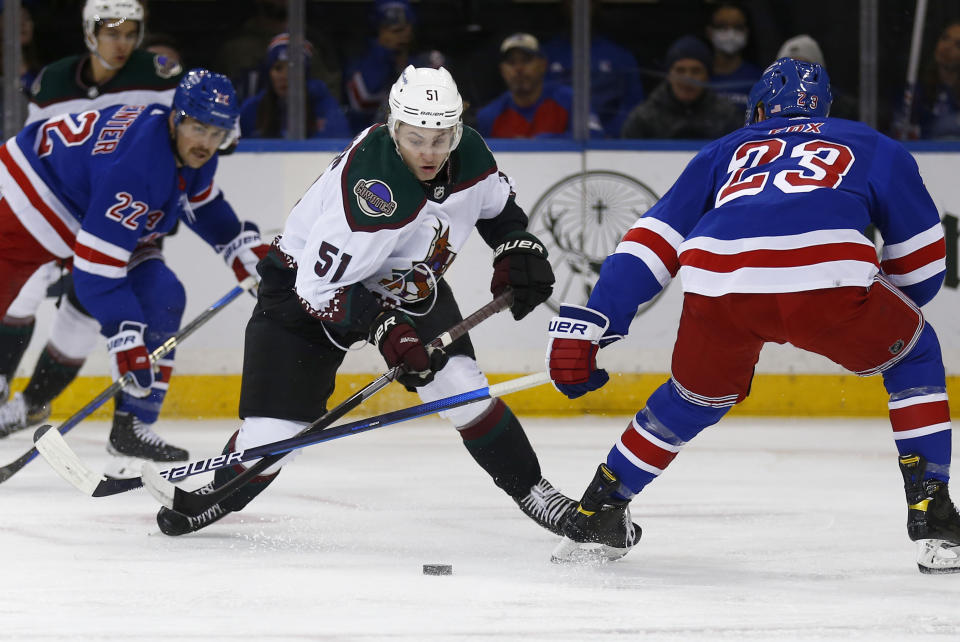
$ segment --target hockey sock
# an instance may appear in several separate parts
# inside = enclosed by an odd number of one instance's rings
[[[65,389],[76,377],[85,360],[66,359],[47,344],[42,351],[30,380],[23,393],[29,406],[39,406],[50,402],[62,393]]]
[[[608,454],[607,464],[620,479],[623,485],[635,494],[663,472],[684,445],[702,430],[720,420],[730,407],[699,406],[688,401],[678,393],[671,380],[660,386],[649,398],[646,407],[637,413],[631,423]]]
[[[900,361],[883,373],[884,384],[889,394],[888,411],[896,445],[900,455],[913,454],[923,455],[927,462],[925,477],[949,481],[949,472],[952,434],[944,371],[939,341],[930,325],[925,325],[913,349]]]
[[[512,497],[522,497],[529,493],[531,487],[541,480],[541,472],[537,457],[520,423],[507,405],[498,398],[486,412],[469,425],[457,428],[466,448],[474,459],[492,478],[495,484]]]
[[[0,324],[0,374],[11,380],[28,346],[35,327],[35,317],[22,318],[5,317]]]
[[[220,502],[220,506],[227,511],[240,511],[269,485],[279,475],[279,471],[268,475],[259,475],[255,477],[227,498]],[[232,467],[215,470],[214,487],[220,487],[236,477],[246,469],[240,464]],[[225,455],[234,451],[236,440],[239,430],[231,436],[221,454]]]
[[[896,396],[892,396],[888,403],[889,415],[897,450],[900,455],[915,454],[922,455],[927,461],[925,478],[936,478],[945,482],[949,482],[949,467],[951,459],[952,435],[947,395],[945,389],[926,389],[922,388],[904,391]]]

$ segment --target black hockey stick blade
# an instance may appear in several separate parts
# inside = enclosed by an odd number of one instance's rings
[[[222,486],[202,495],[175,488],[171,503],[174,510],[188,516],[197,516],[231,495],[251,480],[282,459],[287,454],[268,455]],[[319,432],[326,428],[355,408],[362,402],[383,388],[395,378],[399,369],[395,368],[381,376],[302,430],[297,436]],[[430,345],[436,347],[445,347],[468,332],[472,328],[497,313],[512,305],[513,295],[511,289],[507,290],[433,340]]]

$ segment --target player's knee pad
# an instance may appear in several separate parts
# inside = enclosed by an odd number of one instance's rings
[[[637,413],[637,420],[651,422],[656,429],[653,433],[665,432],[659,436],[666,438],[673,436],[681,442],[689,441],[705,428],[718,422],[729,410],[731,406],[713,406],[696,404],[681,395],[671,379],[659,387],[649,398],[645,409]]]
[[[268,417],[247,417],[244,421],[236,438],[235,447],[237,451],[243,450],[296,436],[308,423]],[[295,449],[284,456],[280,461],[263,471],[261,475],[269,475],[279,470],[282,465],[292,462],[302,449]]]
[[[886,390],[891,397],[908,390],[934,388],[945,389],[945,373],[939,341],[935,332],[930,324],[926,322],[920,336],[910,352],[882,373]]]
[[[99,323],[76,306],[70,297],[64,297],[61,301],[60,305],[56,312],[49,340],[50,345],[60,354],[69,359],[83,361],[101,342]]]
[[[442,369],[436,373],[434,380],[430,383],[417,389],[418,394],[423,402],[427,403],[487,386],[488,382],[475,360],[467,356],[461,355],[453,355]],[[469,424],[488,409],[489,404],[481,403],[475,403],[440,412],[439,416],[452,422],[455,427],[463,426]]]
[[[49,286],[61,277],[61,268],[52,261],[39,267],[29,278],[23,286],[17,296],[7,309],[6,315],[10,317],[25,318],[34,316],[37,310],[44,299]]]

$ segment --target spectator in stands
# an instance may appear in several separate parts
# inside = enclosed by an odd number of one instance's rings
[[[712,85],[718,95],[732,102],[741,110],[745,110],[749,93],[755,82],[760,78],[762,70],[759,66],[744,59],[743,53],[748,41],[749,31],[746,12],[739,4],[732,2],[721,2],[712,12],[710,22],[706,29],[707,35],[714,48],[712,71]]]
[[[243,138],[282,138],[286,136],[287,126],[287,110],[289,51],[289,34],[283,33],[276,36],[268,47],[264,63],[265,77],[269,77],[268,86],[243,102],[240,117],[240,125]],[[306,113],[306,137],[347,138],[350,134],[346,118],[339,104],[321,80],[309,78],[309,67],[313,49],[310,43],[306,41],[304,55],[307,80]]]
[[[817,41],[807,34],[800,34],[785,41],[781,46],[777,54],[776,59],[784,57],[815,63],[827,68],[823,53]],[[830,116],[854,120],[859,120],[859,110],[857,98],[851,95],[838,87],[831,80],[831,91],[833,95],[833,100],[830,111]]]
[[[527,33],[516,33],[507,37],[502,43],[500,49],[501,56],[500,71],[508,90],[496,99],[477,111],[477,130],[483,137],[504,138],[562,137],[572,135],[572,89],[567,85],[545,82],[547,63],[536,37]],[[591,135],[602,136],[603,131],[598,119],[591,114]]]
[[[590,24],[593,29],[590,42],[590,78],[591,108],[597,115],[607,137],[617,138],[630,109],[644,100],[644,94],[637,61],[633,54],[611,40],[596,32],[600,4],[599,0],[591,0],[589,7],[591,13]],[[547,80],[572,86],[573,56],[571,36],[572,14],[572,0],[563,0],[564,11],[569,29],[543,45],[543,52],[547,60]]]
[[[937,39],[932,58],[923,67],[913,101],[909,121],[904,116],[902,105],[895,121],[892,135],[902,139],[919,137],[929,139],[960,139],[960,21],[954,21],[947,24]]]
[[[666,53],[667,77],[651,94],[647,100],[632,111],[624,124],[622,136],[626,138],[713,139],[722,136],[741,126],[744,121],[744,111],[736,107],[730,102],[721,98],[708,87],[712,57],[709,47],[695,36],[687,35],[676,40]]]
[[[374,123],[382,104],[386,102],[388,91],[397,77],[409,63],[414,42],[416,17],[408,0],[374,0],[371,19],[377,35],[372,39],[366,53],[348,63],[344,78],[348,109],[347,116],[352,132],[356,133]]]
[[[253,12],[234,34],[221,45],[217,52],[215,70],[230,77],[241,102],[266,87],[268,80],[262,73],[261,63],[263,54],[276,34],[287,31],[287,0],[253,0]],[[311,70],[312,77],[322,80],[338,100],[340,99],[341,59],[332,39],[308,26],[304,37],[315,44]],[[246,4],[222,2],[226,6]]]

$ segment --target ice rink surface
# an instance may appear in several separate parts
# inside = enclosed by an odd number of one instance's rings
[[[916,571],[914,546],[905,534],[906,506],[889,427],[884,420],[753,420],[732,418],[705,432],[681,453],[664,475],[633,502],[634,519],[645,529],[641,543],[624,559],[598,568],[556,566],[548,558],[557,538],[533,525],[477,466],[445,423],[436,419],[414,421],[311,447],[252,505],[197,534],[170,539],[155,524],[156,502],[143,490],[105,498],[87,498],[61,480],[40,458],[0,486],[2,598],[0,602],[0,640],[480,641],[679,640],[960,640],[960,575],[926,576]],[[577,498],[628,418],[525,419],[547,479]],[[159,423],[158,432],[199,459],[217,453],[236,425],[235,421]],[[67,434],[67,441],[89,462],[103,464],[107,424],[90,422]],[[0,460],[7,464],[30,446],[30,434],[20,433],[0,442]],[[452,576],[423,576],[424,563],[453,564]]]

